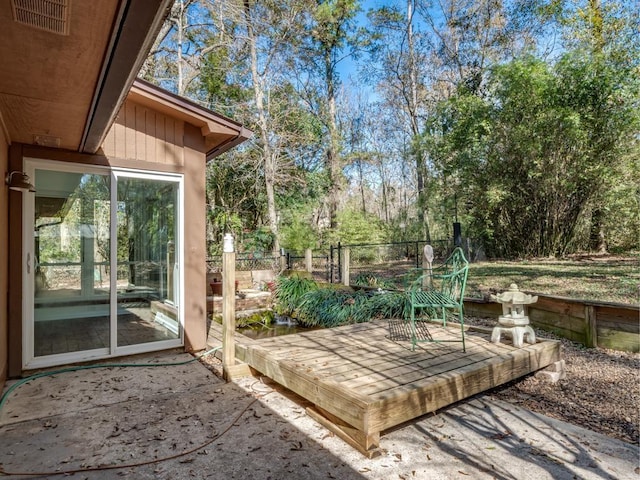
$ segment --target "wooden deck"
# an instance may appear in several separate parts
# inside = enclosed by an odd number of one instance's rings
[[[525,344],[524,348],[514,348],[508,339],[497,345],[489,342],[490,330],[469,328],[466,335],[467,347],[464,354],[460,343],[420,343],[413,352],[403,321],[377,321],[368,323],[255,340],[237,335],[236,358],[316,405],[307,412],[367,456],[374,456],[378,450],[381,432],[491,388],[546,367],[560,359],[560,343],[552,340],[540,340],[534,345]],[[450,339],[461,334],[458,324],[445,327],[429,324],[428,329],[434,339]]]

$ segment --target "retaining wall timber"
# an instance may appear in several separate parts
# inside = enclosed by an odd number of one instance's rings
[[[562,297],[543,295],[532,292],[525,292],[538,296],[538,301],[534,304],[528,306],[528,314],[532,325],[542,329],[583,344],[588,347],[598,347],[623,351],[640,352],[640,306],[615,303],[578,300]],[[465,315],[496,318],[503,313],[501,304],[484,299],[465,298]]]

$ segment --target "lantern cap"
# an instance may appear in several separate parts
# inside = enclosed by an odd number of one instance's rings
[[[530,304],[537,302],[538,298],[537,296],[533,296],[520,291],[516,283],[512,283],[509,288],[509,290],[500,294],[495,295],[491,295],[491,299],[496,302],[503,303],[515,304],[519,304],[523,305]]]

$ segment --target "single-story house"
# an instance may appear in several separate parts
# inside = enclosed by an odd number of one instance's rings
[[[106,0],[98,2],[71,2],[67,0],[12,0],[0,5],[0,26],[4,36],[0,46],[0,166],[5,175],[0,194],[0,388],[7,378],[19,376],[33,369],[183,346],[192,352],[206,346],[205,162],[248,139],[252,134],[240,124],[135,77],[171,8],[172,0]]]

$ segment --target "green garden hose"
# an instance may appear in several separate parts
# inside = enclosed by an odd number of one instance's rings
[[[13,384],[2,396],[0,400],[0,412],[12,392],[20,386],[28,382],[39,378],[76,371],[100,368],[127,367],[162,367],[183,365],[191,363],[198,360],[203,357],[220,350],[223,347],[219,346],[207,351],[189,360],[181,362],[142,364],[133,363],[113,364],[103,364],[87,365],[71,367],[51,371],[41,372],[22,379]]]
[[[154,464],[186,456],[202,449],[210,445],[221,437],[231,429],[245,412],[253,405],[257,402],[259,397],[254,397],[228,424],[221,432],[211,437],[204,443],[188,450],[165,457],[128,464],[116,465],[104,465],[93,467],[86,467],[74,469],[45,472],[12,472],[6,471],[0,464],[0,476],[47,476],[70,475],[77,473],[81,473],[137,467]],[[10,387],[5,393],[0,401],[0,411],[12,391],[22,384],[35,379],[63,373],[96,368],[131,367],[152,367],[185,365],[198,360],[203,357],[222,349],[222,347],[218,346],[203,353],[189,360],[181,362],[160,363],[148,364],[101,364],[72,367],[51,371],[38,373],[20,380]],[[263,397],[273,392],[269,392],[261,396]]]

